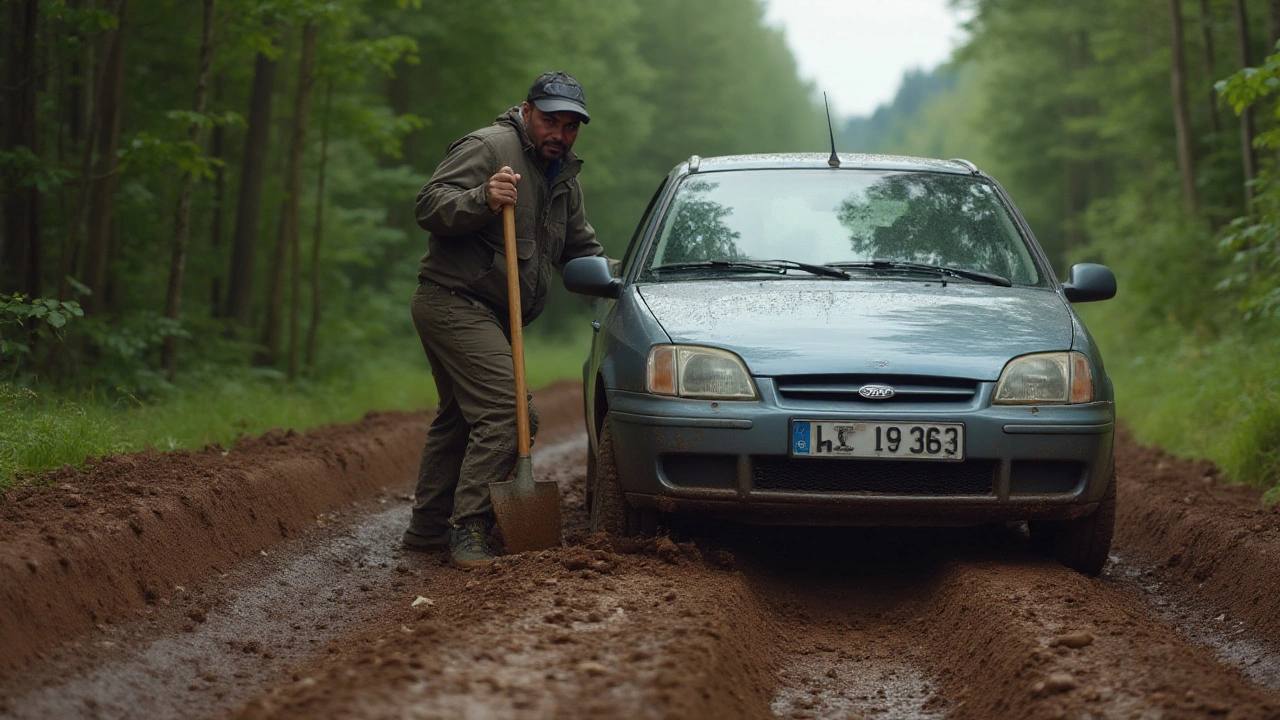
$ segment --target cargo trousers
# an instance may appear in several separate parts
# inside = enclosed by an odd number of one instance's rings
[[[421,455],[410,530],[425,538],[446,538],[450,528],[471,520],[494,522],[488,484],[508,479],[517,457],[517,428],[514,373],[507,316],[481,301],[456,293],[429,281],[421,282],[411,302],[412,316],[430,365],[439,396],[439,411],[431,424]],[[537,434],[538,416],[530,394],[528,398],[531,434]]]

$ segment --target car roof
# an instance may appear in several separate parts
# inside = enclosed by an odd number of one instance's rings
[[[682,164],[691,172],[749,169],[812,168],[828,168],[829,153],[775,153],[725,156],[701,158],[695,155]],[[978,174],[978,169],[971,163],[962,159],[947,160],[876,154],[840,153],[841,169],[859,169],[905,171],[923,171],[956,174]]]

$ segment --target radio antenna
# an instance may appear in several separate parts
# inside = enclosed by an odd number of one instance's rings
[[[826,111],[831,147],[831,154],[828,161],[829,166],[835,168],[840,167],[840,160],[836,151],[833,128],[831,120],[829,105],[825,91],[824,92],[824,104]]]

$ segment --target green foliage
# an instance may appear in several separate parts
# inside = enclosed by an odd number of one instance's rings
[[[1142,187],[1129,187],[1122,193],[1095,201],[1085,215],[1083,226],[1091,236],[1098,239],[1069,258],[1071,262],[1092,260],[1106,263],[1117,274],[1121,294],[1117,300],[1136,320],[1156,324],[1171,323],[1195,332],[1218,325],[1225,317],[1224,309],[1217,301],[1214,287],[1222,261],[1210,240],[1207,228],[1188,220],[1181,212],[1177,195],[1147,193]]]
[[[1245,109],[1256,105],[1270,98],[1280,90],[1280,52],[1267,57],[1261,66],[1244,68],[1227,78],[1214,83],[1215,89],[1226,103],[1230,105],[1237,115],[1242,114]],[[1260,147],[1280,147],[1280,128],[1273,128],[1256,136],[1255,143]],[[1272,108],[1273,117],[1280,112],[1280,105]]]
[[[83,317],[83,311],[77,302],[43,298],[31,299],[21,294],[0,295],[0,329],[5,324],[23,326],[32,320],[42,321],[55,331],[63,328],[70,317]]]
[[[62,341],[65,326],[70,320],[84,315],[82,308],[76,301],[61,301],[49,298],[33,298],[20,294],[0,294],[0,371],[7,379],[29,371],[34,356],[33,349],[38,342],[51,340]]]
[[[86,385],[107,390],[118,396],[150,397],[159,395],[171,387],[153,359],[160,346],[167,337],[190,338],[190,333],[178,322],[149,311],[144,311],[106,321],[95,317],[86,318],[82,328],[84,337],[89,343],[89,351],[96,360],[91,368],[83,372],[79,380]]]
[[[0,175],[17,179],[16,186],[21,187],[34,187],[39,193],[47,193],[67,183],[74,176],[70,171],[52,165],[25,146],[18,146],[12,150],[0,152]]]
[[[1249,214],[1236,219],[1223,231],[1219,247],[1233,260],[1231,270],[1217,287],[1238,299],[1238,306],[1245,320],[1280,321],[1280,176],[1275,161],[1265,165],[1254,187],[1255,201]],[[1280,51],[1269,56],[1260,67],[1244,69],[1214,86],[1238,115],[1251,107],[1265,110],[1272,121],[1280,121]],[[1280,149],[1280,122],[1276,122],[1255,137],[1255,148],[1273,150]]]
[[[1230,270],[1216,286],[1230,297],[1238,298],[1237,306],[1246,321],[1280,321],[1280,181],[1272,167],[1264,172],[1256,185],[1254,214],[1237,218],[1223,231],[1219,246],[1220,250],[1232,260]]]
[[[143,130],[125,144],[119,151],[121,171],[158,173],[170,167],[176,169],[181,173],[206,178],[212,178],[216,167],[223,165],[222,161],[205,157],[199,146],[188,140],[166,141]]]
[[[69,7],[65,0],[41,0],[39,12],[42,17],[62,28],[64,32],[79,34],[88,34],[117,28],[119,24],[117,17],[107,10],[91,7]]]

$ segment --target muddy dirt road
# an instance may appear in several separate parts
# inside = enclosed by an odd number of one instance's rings
[[[466,573],[448,567],[443,556],[406,552],[397,547],[427,415],[376,414],[355,425],[245,439],[234,448],[101,459],[86,473],[60,472],[52,489],[12,491],[0,504],[0,717],[705,718],[1124,718],[1280,718],[1280,513],[1261,506],[1256,492],[1220,485],[1211,466],[1172,459],[1123,437],[1119,443],[1120,513],[1114,557],[1101,579],[1085,578],[1036,555],[1020,527],[941,530],[772,530],[678,523],[661,537],[627,542],[586,534],[583,495],[585,448],[578,390],[567,383],[538,393],[543,429],[533,453],[538,475],[562,484],[568,546],[551,552],[503,558],[490,569]]]

